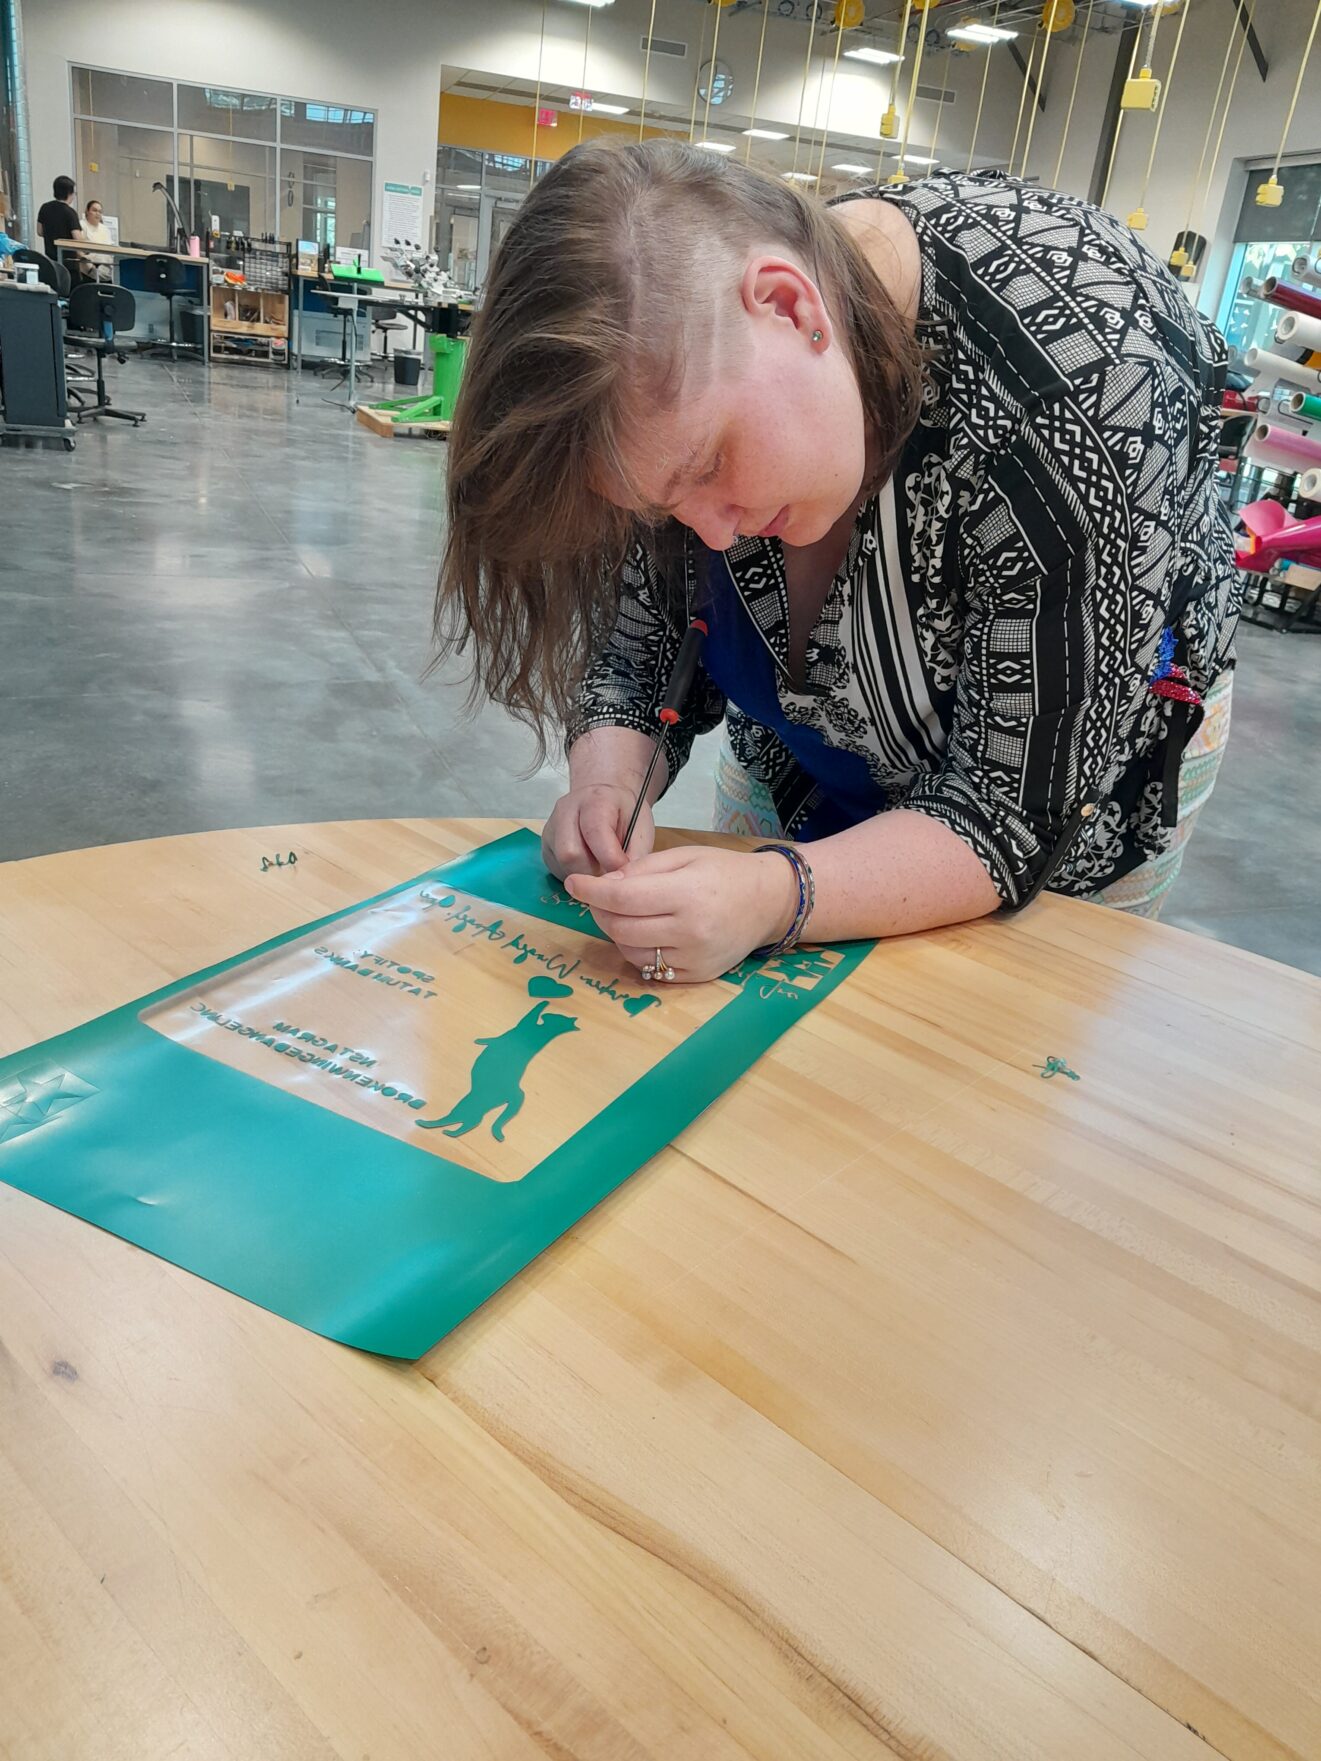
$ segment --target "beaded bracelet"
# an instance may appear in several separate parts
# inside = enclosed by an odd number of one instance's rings
[[[759,846],[754,853],[777,853],[786,859],[794,870],[798,882],[799,898],[793,921],[783,938],[777,943],[755,951],[759,958],[777,957],[797,946],[803,935],[815,907],[815,884],[811,868],[801,851],[794,846],[774,843]]]

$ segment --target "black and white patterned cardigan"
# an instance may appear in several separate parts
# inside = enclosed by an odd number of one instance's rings
[[[804,691],[794,692],[787,673],[788,609],[780,542],[742,539],[725,555],[731,576],[775,658],[784,713],[865,759],[889,806],[916,809],[942,821],[975,850],[1007,903],[1029,892],[1084,795],[1100,801],[1050,882],[1053,890],[1085,895],[1130,871],[1169,843],[1160,801],[1171,704],[1148,690],[1164,628],[1179,633],[1192,685],[1203,693],[1230,663],[1240,595],[1229,524],[1215,491],[1224,345],[1160,262],[1115,218],[1078,200],[989,173],[932,176],[908,191],[859,191],[897,201],[916,230],[922,260],[919,333],[927,355],[921,416],[890,482],[865,505],[809,646]],[[583,683],[570,741],[589,728],[620,724],[650,733],[708,554],[684,533],[674,562],[660,569],[651,545],[641,541],[621,574],[618,623]],[[749,721],[700,674],[674,752],[726,715],[735,757],[770,789],[786,835],[809,813],[816,791],[778,737]]]

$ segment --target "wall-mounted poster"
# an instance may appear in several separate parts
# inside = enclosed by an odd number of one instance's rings
[[[383,195],[379,236],[379,249],[384,250],[396,245],[421,246],[423,230],[423,186],[386,182],[383,186]]]

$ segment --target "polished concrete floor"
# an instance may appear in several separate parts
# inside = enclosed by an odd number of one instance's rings
[[[115,402],[148,411],[146,425],[86,425],[74,453],[0,451],[4,538],[0,596],[0,747],[6,758],[0,802],[0,860],[97,843],[230,826],[378,816],[545,815],[562,784],[553,766],[530,770],[528,734],[490,706],[469,721],[459,669],[423,681],[442,518],[444,443],[377,440],[323,400],[324,383],[261,370],[142,360],[112,371]],[[1321,973],[1321,639],[1243,628],[1230,751],[1165,920]],[[668,823],[709,824],[713,741],[708,739],[661,808]]]

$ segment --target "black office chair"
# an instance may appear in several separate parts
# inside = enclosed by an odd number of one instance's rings
[[[59,299],[68,299],[71,287],[71,274],[65,266],[42,253],[28,248],[20,248],[13,253],[14,263],[31,263],[37,266],[39,282],[53,290]]]
[[[191,272],[188,266],[175,258],[153,254],[144,260],[145,290],[162,296],[167,300],[169,311],[169,344],[151,344],[152,351],[168,352],[172,357],[176,357],[180,344],[177,339],[175,325],[175,302],[181,295],[192,292]],[[186,352],[191,355],[195,352],[190,346]]]
[[[368,308],[375,337],[379,338],[379,350],[372,349],[371,360],[388,366],[391,336],[407,328],[407,322],[400,314],[400,306],[391,303],[373,301]]]
[[[76,411],[77,422],[102,416],[128,420],[137,426],[145,420],[145,413],[113,408],[105,387],[104,364],[106,355],[113,353],[122,365],[126,360],[126,353],[115,339],[117,333],[132,329],[135,321],[135,302],[130,291],[114,284],[86,283],[73,290],[69,300],[67,325],[71,341],[92,351],[96,358],[96,405]]]

